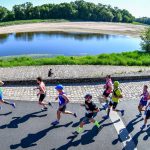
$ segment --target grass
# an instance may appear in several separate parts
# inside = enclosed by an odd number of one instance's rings
[[[60,56],[49,58],[43,58],[25,57],[27,56],[21,57],[11,57],[5,58],[1,57],[0,60],[0,67],[5,67],[24,66],[31,66],[50,65],[107,65],[126,66],[150,66],[150,53],[147,53],[136,51],[132,52],[127,52],[117,53],[107,54],[103,54],[92,56]]]
[[[48,22],[54,23],[55,22],[68,22],[68,20],[60,19],[43,19],[45,20],[39,19],[35,19],[33,20],[20,20],[16,21],[2,22],[1,21],[0,26],[4,26],[17,25],[22,24],[35,23]]]

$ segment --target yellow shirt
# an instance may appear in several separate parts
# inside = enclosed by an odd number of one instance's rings
[[[112,100],[113,100],[113,102],[116,102],[119,103],[119,100],[120,98],[117,98],[122,95],[122,92],[121,89],[114,89],[113,94],[112,94]],[[114,94],[114,93],[116,93]],[[117,97],[118,96],[118,97]]]

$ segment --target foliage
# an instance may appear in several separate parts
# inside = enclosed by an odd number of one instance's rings
[[[145,52],[150,52],[150,27],[148,27],[148,29],[147,27],[143,33],[142,33],[141,37],[142,41],[141,44],[142,50],[147,51]]]
[[[48,58],[43,58],[29,57],[23,56],[25,57],[17,57],[3,58],[5,57],[0,58],[0,67],[4,67],[23,66],[48,65],[107,65],[126,66],[150,66],[150,54],[148,53],[136,51],[132,52],[115,53],[109,54],[102,54],[94,56],[60,56]]]
[[[146,17],[141,17],[143,18],[136,18],[135,21],[141,23],[150,25],[150,18]]]
[[[10,11],[3,7],[0,7],[0,22],[5,21],[21,20],[38,19],[61,19],[74,20],[93,21],[98,21],[117,22],[125,22],[130,23],[134,21],[134,18],[128,11],[124,9],[122,10],[118,8],[117,7],[113,8],[109,5],[96,4],[88,2],[86,2],[82,0],[77,0],[74,2],[67,3],[53,4],[46,4],[39,6],[33,6],[32,2],[27,2],[23,4],[18,5],[14,5],[12,11]]]

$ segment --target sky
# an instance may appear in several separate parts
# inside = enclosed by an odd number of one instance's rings
[[[110,4],[113,7],[119,7],[121,9],[127,9],[133,16],[138,17],[150,17],[150,0],[86,0],[84,1],[92,2],[97,4],[98,3],[106,4],[106,5]],[[13,5],[17,4],[21,4],[27,2],[32,2],[34,6],[39,5],[45,4],[48,3],[58,3],[67,2],[76,1],[74,0],[0,0],[0,6],[3,6],[11,10]]]

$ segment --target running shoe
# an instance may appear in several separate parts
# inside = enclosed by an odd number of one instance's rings
[[[59,124],[59,121],[55,120],[57,121],[55,121],[50,124],[55,125]]]
[[[11,105],[13,108],[17,108],[16,107],[15,103],[11,103]]]
[[[72,132],[72,134],[77,135],[80,133],[76,131],[74,132]]]
[[[52,107],[53,107],[51,102],[49,102],[48,105]]]
[[[124,110],[122,110],[120,111],[122,116],[124,116]]]
[[[108,104],[106,103],[107,104],[102,105],[105,110],[108,108]]]
[[[140,128],[142,131],[146,126],[147,125],[144,125],[141,127]]]
[[[109,116],[107,115],[102,117],[104,120],[105,118],[105,120],[109,118]]]
[[[140,114],[136,115],[136,117],[141,117],[142,115],[142,113],[138,113]]]
[[[77,114],[75,113],[73,114],[76,119],[77,115]]]
[[[45,107],[40,110],[44,111],[47,111],[48,109],[49,108]]]

